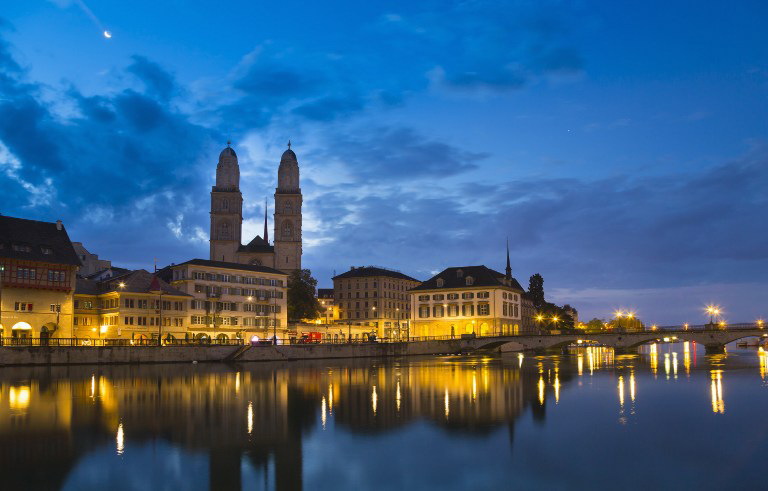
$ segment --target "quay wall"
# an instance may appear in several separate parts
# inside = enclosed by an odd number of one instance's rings
[[[70,347],[8,346],[0,347],[0,366],[39,365],[118,364],[132,364],[214,362],[232,361],[236,362],[284,361],[315,359],[432,355],[460,352],[462,348],[461,341],[433,341],[402,343],[340,344],[290,345],[242,347],[238,346],[185,346],[181,347],[131,346],[99,347],[84,346]]]

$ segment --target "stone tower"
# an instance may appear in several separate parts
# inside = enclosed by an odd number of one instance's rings
[[[228,141],[227,147],[220,153],[216,174],[216,185],[212,187],[211,195],[210,250],[210,260],[236,262],[238,249],[241,243],[242,217],[242,195],[239,188],[239,182],[240,176],[238,160],[235,152]]]
[[[296,269],[301,269],[302,243],[302,196],[299,181],[299,168],[296,155],[290,148],[290,141],[288,148],[282,155],[278,171],[278,183],[275,193],[274,232],[275,268],[289,273]]]

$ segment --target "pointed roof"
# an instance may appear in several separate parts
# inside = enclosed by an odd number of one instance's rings
[[[125,274],[111,277],[101,281],[79,278],[77,280],[75,294],[97,295],[101,294],[114,292],[123,293],[149,293],[162,291],[164,295],[185,296],[190,296],[161,279],[145,270],[141,269],[140,270],[130,271]]]
[[[491,269],[483,265],[478,266],[450,267],[409,291],[452,289],[462,288],[495,287],[499,286],[512,288],[520,291],[524,291],[517,280],[514,278],[510,278],[509,283],[505,284],[506,279],[505,275],[497,271]],[[466,285],[466,278],[471,276],[474,279],[472,285]],[[443,279],[443,286],[437,287],[437,279]],[[457,274],[460,269],[462,274]]]
[[[264,223],[264,240],[267,244],[268,245],[269,244],[268,231],[267,210],[268,212],[267,197],[265,197],[265,202]]]
[[[509,243],[507,238],[506,247],[506,277],[507,279],[511,279],[511,269],[509,251]]]

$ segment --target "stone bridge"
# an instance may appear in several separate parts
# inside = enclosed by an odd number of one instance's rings
[[[669,330],[616,333],[595,333],[528,335],[506,336],[492,336],[448,341],[455,347],[457,342],[462,345],[462,351],[493,350],[500,348],[505,351],[534,350],[539,351],[560,348],[576,343],[580,340],[584,342],[595,342],[602,346],[611,347],[618,352],[628,352],[641,345],[665,340],[692,341],[705,346],[707,353],[724,353],[725,345],[734,341],[748,337],[768,337],[768,333],[762,328],[742,329]]]

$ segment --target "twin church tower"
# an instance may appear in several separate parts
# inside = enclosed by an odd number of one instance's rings
[[[290,147],[282,154],[278,171],[278,182],[274,197],[274,220],[273,245],[269,244],[266,201],[265,205],[263,238],[258,235],[246,244],[242,244],[243,200],[239,185],[240,174],[237,156],[229,141],[227,147],[220,153],[216,175],[216,183],[211,192],[210,260],[271,267],[288,273],[301,267],[302,245],[302,197],[299,181],[299,168],[296,155]]]

